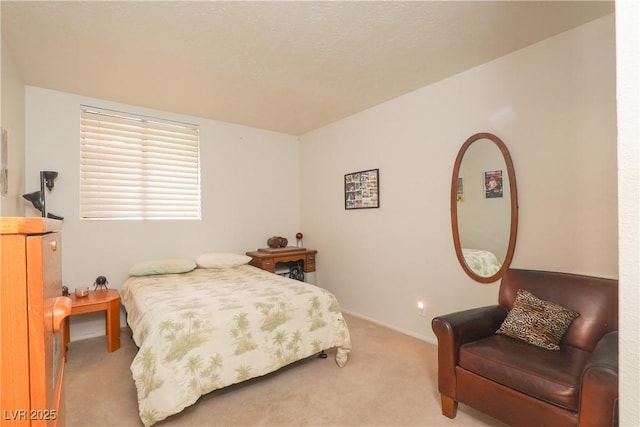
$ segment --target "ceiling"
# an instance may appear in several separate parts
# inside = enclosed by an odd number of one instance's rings
[[[614,12],[614,1],[286,1],[87,1],[1,1],[3,48],[8,49],[26,84],[123,103],[299,135],[598,18]]]

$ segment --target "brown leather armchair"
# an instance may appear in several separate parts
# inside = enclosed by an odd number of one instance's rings
[[[563,273],[507,269],[502,278],[497,305],[467,310],[434,318],[431,326],[438,339],[438,382],[443,414],[451,419],[456,416],[458,402],[468,405],[512,426],[617,426],[618,399],[618,280],[607,279]],[[556,351],[544,349],[504,335],[495,334],[514,304],[518,289],[526,290],[543,300],[555,303],[578,312],[580,316],[574,320],[560,342],[560,350]]]

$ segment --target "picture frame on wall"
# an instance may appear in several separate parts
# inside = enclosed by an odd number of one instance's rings
[[[371,169],[362,171],[345,174],[344,178],[345,210],[362,209],[379,208],[380,204],[379,191],[379,169]]]
[[[502,170],[496,170],[494,171],[488,171],[484,173],[484,178],[485,196],[487,199],[492,198],[503,198],[503,179]]]
[[[459,202],[463,202],[464,200],[464,188],[463,177],[458,177],[457,180],[457,186],[456,190],[457,200]]]

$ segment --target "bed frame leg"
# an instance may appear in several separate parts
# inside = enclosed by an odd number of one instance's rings
[[[327,353],[323,350],[319,353],[318,357],[324,359],[328,357]]]

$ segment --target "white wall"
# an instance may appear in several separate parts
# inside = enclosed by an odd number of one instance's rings
[[[281,235],[294,242],[299,223],[298,138],[293,136],[215,121],[137,108],[45,89],[26,86],[26,187],[28,191],[39,189],[39,170],[55,170],[59,172],[53,191],[47,194],[47,210],[65,218],[63,229],[63,281],[71,290],[79,286],[92,286],[97,275],[105,275],[113,288],[120,289],[132,264],[143,260],[174,257],[193,257],[207,251],[228,251],[240,253],[266,246],[266,239],[274,235]],[[202,221],[79,221],[79,117],[81,104],[113,109],[200,125],[201,149]],[[94,315],[74,316],[71,321],[72,340],[104,334],[104,325],[101,312]],[[27,215],[38,215],[38,211],[28,208]]]
[[[451,236],[449,196],[452,169],[457,152],[467,138],[477,132],[493,132],[505,142],[513,158],[519,193],[519,233],[512,267],[553,270],[617,278],[616,98],[615,93],[615,21],[611,15],[311,132],[301,137],[301,226],[307,246],[318,249],[318,280],[337,295],[344,309],[433,342],[430,319],[436,315],[496,302],[498,284],[478,284],[466,276],[457,262]],[[380,209],[344,211],[343,174],[371,168],[380,168]],[[426,317],[418,316],[416,301],[425,300]]]
[[[618,138],[619,232],[620,310],[620,393],[621,401],[620,426],[640,426],[640,408],[637,403],[640,399],[640,373],[638,369],[640,354],[640,315],[638,309],[640,305],[640,105],[640,52],[637,48],[640,44],[640,4],[635,0],[617,0],[616,5],[616,32],[617,46]]]
[[[13,60],[10,52],[2,40],[1,53],[1,74],[0,95],[1,101],[0,112],[0,123],[8,134],[7,154],[8,158],[8,190],[6,195],[0,197],[0,216],[22,216],[24,212],[24,204],[21,196],[24,192],[24,134],[25,130],[24,107],[24,84],[20,74]]]

